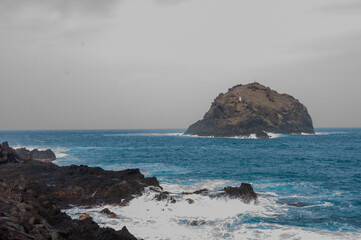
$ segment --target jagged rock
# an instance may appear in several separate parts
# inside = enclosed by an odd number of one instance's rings
[[[132,169],[120,171],[106,171],[98,167],[78,166],[74,165],[63,167],[57,166],[51,163],[44,163],[37,161],[27,161],[18,163],[8,163],[0,165],[0,239],[14,240],[19,239],[56,239],[60,240],[71,239],[132,240],[137,239],[124,228],[119,231],[108,228],[101,228],[84,213],[82,220],[74,220],[59,210],[77,206],[90,206],[106,204],[118,204],[129,201],[136,196],[141,195],[145,188],[149,186],[160,188],[159,183],[156,178],[145,178],[138,169]],[[6,156],[14,157],[12,148],[2,144],[0,150],[3,158],[3,149],[7,149]]]
[[[200,194],[205,195],[209,192],[208,191],[207,189],[199,189],[201,190],[197,190],[193,192],[182,192],[182,194],[187,195],[196,194]]]
[[[8,142],[3,142],[0,146],[0,164],[7,163],[12,163],[23,162],[23,160],[22,158],[13,148],[9,147]]]
[[[189,203],[187,204],[192,204],[196,201],[192,200],[194,199],[188,198],[185,200]]]
[[[170,196],[170,193],[166,191],[162,191],[164,192],[160,192],[160,193],[155,195],[154,199],[157,201],[161,201],[166,200],[170,202],[171,203],[176,203],[176,199],[172,196]]]
[[[131,234],[129,232],[127,228],[126,227],[125,225],[119,232],[119,233],[123,238],[121,239],[128,240],[137,240],[137,238],[136,238]]]
[[[245,85],[237,85],[232,88],[225,94],[221,93],[214,101],[210,109],[204,116],[202,120],[198,121],[190,126],[185,133],[191,135],[224,137],[243,136],[249,136],[254,133],[258,138],[269,138],[267,132],[290,134],[308,133],[313,134],[314,130],[311,117],[308,113],[307,108],[296,99],[289,95],[285,94],[280,94],[273,90],[258,83],[252,83]]]
[[[56,156],[52,150],[51,149],[47,149],[43,151],[39,151],[38,149],[29,150],[25,148],[20,148],[16,149],[16,151],[23,159],[28,160],[34,160],[38,161],[45,162],[56,160]]]
[[[239,198],[243,200],[243,202],[248,203],[252,201],[252,200],[255,201],[257,200],[257,195],[254,191],[250,183],[242,183],[240,187],[228,187],[224,188],[225,195],[232,198]]]

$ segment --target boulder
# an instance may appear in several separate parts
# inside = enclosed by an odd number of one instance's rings
[[[46,162],[56,160],[56,157],[54,153],[51,149],[47,149],[44,151],[40,151],[36,149],[35,149],[31,151],[31,156],[33,160],[41,161],[42,162]]]
[[[243,200],[243,202],[248,203],[249,203],[252,201],[256,201],[257,199],[257,193],[255,193],[250,183],[242,183],[240,187],[225,187],[224,189],[225,195],[231,198],[239,198]]]
[[[43,151],[41,150],[35,149],[31,150],[31,151],[25,148],[19,148],[15,151],[25,160],[34,160],[43,162],[47,162],[51,161],[56,160],[56,156],[52,150],[51,149],[47,149]]]
[[[118,216],[113,212],[111,211],[107,208],[106,208],[102,210],[101,211],[100,213],[108,215],[110,218],[115,218]]]

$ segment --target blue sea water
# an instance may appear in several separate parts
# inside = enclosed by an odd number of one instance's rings
[[[236,215],[225,215],[228,207],[235,203],[226,201],[218,207],[224,209],[224,214],[214,213],[215,217],[204,214],[205,226],[193,226],[192,219],[196,219],[197,207],[191,210],[195,215],[177,214],[177,208],[169,209],[168,215],[159,217],[166,217],[170,222],[174,221],[181,227],[199,230],[203,236],[205,230],[208,239],[215,238],[237,239],[241,236],[246,236],[250,239],[274,238],[291,239],[322,239],[357,239],[361,237],[361,128],[323,128],[316,129],[317,135],[278,135],[270,139],[249,139],[182,136],[183,130],[88,130],[0,131],[0,140],[9,142],[10,146],[34,148],[52,148],[57,154],[56,165],[85,164],[91,166],[99,166],[108,170],[119,170],[127,168],[139,168],[146,176],[156,176],[162,185],[167,186],[174,190],[176,186],[183,189],[207,188],[217,190],[229,185],[238,185],[242,182],[250,182],[260,197],[260,201],[250,210],[244,205],[245,210],[235,209]],[[135,225],[139,224],[139,229],[133,228],[140,235],[145,227],[151,227],[150,220],[146,223],[130,222],[124,214],[124,219],[109,223],[111,227],[126,222]],[[175,234],[162,237],[148,239],[176,239]],[[144,238],[152,235],[144,230]],[[209,203],[204,200],[199,201],[203,201],[199,208]],[[320,235],[311,235],[314,233],[323,233]],[[160,231],[156,236],[163,236]],[[136,213],[146,219],[141,213]]]

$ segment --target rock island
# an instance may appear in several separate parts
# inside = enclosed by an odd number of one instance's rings
[[[293,97],[287,94],[281,94],[256,82],[244,85],[237,85],[229,89],[227,93],[222,93],[215,99],[210,108],[203,118],[190,126],[184,134],[203,136],[228,137],[242,136],[249,137],[252,133],[258,138],[269,138],[268,133],[295,134],[305,133],[314,134],[314,130],[312,120],[308,112],[306,107]]]

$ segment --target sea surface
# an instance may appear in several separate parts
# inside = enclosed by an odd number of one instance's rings
[[[76,219],[79,212],[87,212],[102,226],[120,229],[125,225],[133,235],[145,239],[361,239],[361,128],[316,128],[317,135],[283,135],[273,134],[271,139],[237,138],[222,138],[187,136],[183,135],[184,130],[116,130],[0,131],[0,141],[8,141],[11,146],[43,149],[50,148],[56,153],[57,159],[54,163],[59,165],[84,164],[91,166],[98,166],[108,170],[120,170],[128,168],[139,168],[144,175],[157,177],[162,187],[171,193],[178,200],[173,205],[166,200],[154,201],[154,192],[146,190],[142,196],[132,200],[128,207],[106,206],[119,216],[113,219],[103,216],[99,212],[104,206],[88,209],[75,207],[65,212]],[[259,197],[256,203],[246,204],[239,200],[231,199],[212,199],[206,196],[196,195],[183,196],[179,193],[206,188],[212,191],[218,191],[227,186],[238,186],[243,182],[251,183]],[[196,202],[189,204],[185,198],[191,198]]]

